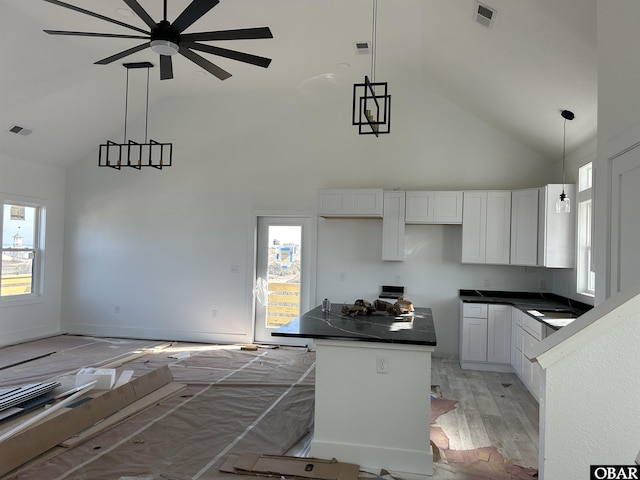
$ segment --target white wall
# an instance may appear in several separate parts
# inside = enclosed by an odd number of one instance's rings
[[[637,400],[640,395],[640,382],[635,381],[635,367],[640,361],[640,351],[637,347],[640,340],[640,296],[637,289],[633,294],[615,296],[595,308],[571,326],[576,332],[564,341],[549,347],[545,354],[536,353],[541,364],[545,369],[540,414],[541,428],[540,459],[541,479],[589,478],[589,465],[632,465],[640,448],[638,433],[640,426],[640,413]],[[569,332],[560,331],[558,335]],[[551,336],[548,343],[555,339]]]
[[[609,242],[609,219],[618,212],[611,212],[610,199],[611,181],[611,163],[610,158],[627,148],[637,143],[640,139],[640,98],[637,87],[640,80],[640,67],[636,46],[640,40],[640,32],[637,28],[636,20],[640,14],[640,3],[633,0],[619,0],[615,2],[598,1],[598,158],[595,164],[595,234],[594,242],[596,275],[596,303],[601,302],[609,296],[611,249]]]
[[[289,213],[314,211],[319,187],[358,187],[458,189],[513,188],[542,185],[553,179],[553,164],[443,99],[407,84],[391,85],[394,109],[391,135],[378,137],[357,135],[357,128],[350,125],[351,85],[330,84],[309,95],[307,91],[200,98],[185,97],[164,102],[151,110],[150,138],[174,143],[174,166],[163,171],[119,171],[98,168],[96,151],[68,170],[66,248],[63,305],[65,329],[71,332],[206,341],[251,341],[254,224],[251,217],[256,210]],[[494,288],[535,288],[544,271],[525,273],[522,267],[460,266],[460,227],[408,227],[408,262],[390,265],[380,262],[381,221],[319,221],[317,301],[327,295],[338,301],[377,295],[379,285],[398,273],[416,305],[434,307],[443,353],[457,353],[457,289],[482,286],[484,278],[495,279]],[[334,286],[339,271],[347,272],[345,286]],[[240,265],[239,274],[230,274],[230,265]],[[211,319],[213,307],[220,313]]]
[[[61,288],[63,257],[64,196],[65,184],[64,170],[0,155],[0,193],[35,198],[45,201],[46,209],[46,239],[44,263],[43,293],[41,297],[27,304],[10,302],[0,302],[0,346],[17,343],[25,340],[60,333]]]

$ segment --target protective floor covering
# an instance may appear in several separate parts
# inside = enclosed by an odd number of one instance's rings
[[[224,477],[217,470],[228,454],[249,451],[282,455],[310,431],[313,420],[315,355],[300,348],[261,349],[255,352],[242,351],[237,347],[194,346],[178,347],[191,349],[191,356],[180,360],[168,358],[176,351],[163,351],[151,354],[126,364],[121,368],[134,370],[137,376],[168,363],[176,381],[189,384],[188,389],[177,396],[166,400],[87,441],[31,466],[27,466],[6,478],[17,479],[118,479],[123,476],[159,479],[207,479]]]
[[[151,352],[155,347],[168,343],[159,341],[102,338],[68,335],[62,335],[4,347],[0,351],[0,387],[14,385],[18,383],[30,383],[46,381],[67,375],[75,374],[79,368],[86,366],[97,366],[138,353]]]

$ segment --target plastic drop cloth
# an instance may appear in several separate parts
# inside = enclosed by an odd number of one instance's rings
[[[159,480],[231,478],[238,480],[236,476],[219,472],[218,468],[229,454],[248,452],[271,454],[284,454],[310,431],[313,422],[315,354],[299,348],[259,350],[254,352],[242,351],[237,348],[203,350],[170,365],[176,381],[190,383],[187,390],[96,436],[43,462],[22,469],[11,479],[66,479],[117,480],[123,477],[148,477]],[[150,369],[157,367],[139,359],[122,367],[143,374],[134,364],[140,364]],[[168,354],[151,356],[155,363],[168,360]]]

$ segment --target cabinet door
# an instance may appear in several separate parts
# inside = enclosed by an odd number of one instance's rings
[[[410,224],[432,224],[434,220],[434,192],[428,191],[408,191],[406,194],[406,202],[405,223]]]
[[[512,192],[511,210],[512,215],[511,220],[511,254],[510,263],[515,265],[536,266],[537,262],[538,222],[538,188],[533,189],[519,190]]]
[[[487,319],[479,318],[462,318],[462,337],[460,357],[462,361],[466,361],[487,362]]]
[[[477,191],[465,191],[463,194],[463,212],[462,235],[462,263],[485,263],[486,259],[486,227],[487,192]]]
[[[404,247],[405,243],[404,234],[405,204],[405,192],[391,191],[393,192],[384,192],[383,222],[382,259],[389,261],[404,261]]]
[[[383,193],[382,189],[322,189],[318,191],[318,214],[321,216],[334,216],[371,217],[382,217]]]
[[[523,335],[522,367],[522,369],[524,382],[534,397],[539,401],[540,395],[540,380],[541,376],[540,371],[540,367],[537,362],[531,362],[525,355],[531,348],[539,343],[539,340],[535,338],[524,330]]]
[[[487,361],[492,363],[511,364],[511,311],[512,307],[507,305],[498,305],[490,304],[488,312],[487,352]]]
[[[488,191],[487,196],[486,227],[486,245],[485,262],[489,264],[510,264],[510,258],[511,218],[511,191]]]
[[[456,191],[436,191],[433,198],[434,206],[433,223],[442,224],[462,224],[462,192]]]
[[[520,322],[520,314],[522,313],[519,309],[512,307],[511,336],[511,364],[515,372],[519,375],[521,375],[521,352],[522,330]]]

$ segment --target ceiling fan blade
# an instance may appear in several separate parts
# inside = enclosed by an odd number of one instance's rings
[[[152,29],[156,28],[157,24],[137,1],[138,0],[123,0],[136,14],[139,17]]]
[[[49,3],[70,9],[105,21],[131,29],[145,34],[149,34],[149,32],[139,28],[119,21],[75,6],[56,0],[43,0]]]
[[[219,3],[219,0],[193,0],[175,20],[172,25],[177,32],[181,33],[195,22]]]
[[[181,40],[186,41],[204,41],[227,40],[254,39],[274,38],[269,27],[256,27],[254,28],[238,29],[230,30],[216,31],[185,34],[181,35]]]
[[[123,51],[111,56],[95,62],[95,64],[105,65],[113,62],[120,59],[132,54],[150,47],[150,42],[146,42],[142,44]]]
[[[52,35],[82,36],[106,37],[115,38],[141,39],[148,39],[148,36],[131,35],[113,34],[105,33],[83,32],[68,31],[50,30],[42,30],[46,33]]]
[[[216,55],[265,68],[267,68],[271,62],[271,59],[241,52],[193,42],[182,42],[182,46],[193,49]]]
[[[167,55],[160,55],[160,79],[162,80],[169,79],[173,79],[172,57]]]
[[[232,76],[231,74],[192,51],[186,48],[181,46],[179,49],[179,53],[204,69],[221,80],[224,80]]]

